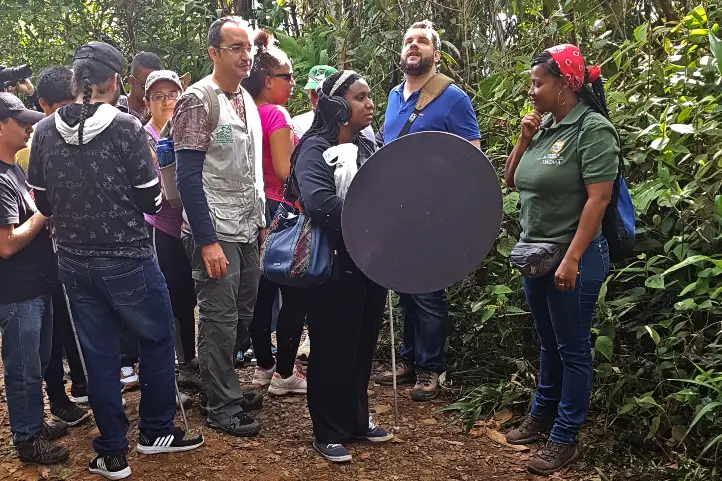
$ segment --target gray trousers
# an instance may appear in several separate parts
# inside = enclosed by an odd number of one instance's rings
[[[217,423],[226,424],[231,415],[238,413],[243,396],[235,369],[235,344],[239,323],[247,329],[251,322],[261,274],[259,248],[257,242],[249,243],[219,242],[229,263],[227,267],[227,275],[220,279],[209,278],[201,254],[201,249],[194,244],[192,235],[183,238],[183,243],[190,260],[194,278],[199,310],[198,358],[203,389],[208,398],[208,417]]]

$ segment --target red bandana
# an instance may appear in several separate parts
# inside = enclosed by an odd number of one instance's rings
[[[576,93],[580,91],[585,82],[585,67],[584,60],[580,51],[576,46],[569,44],[562,44],[550,48],[545,51],[550,54],[557,64],[562,74],[568,81],[572,90]],[[600,71],[599,67],[594,66],[589,68],[586,81],[593,84],[600,76]]]

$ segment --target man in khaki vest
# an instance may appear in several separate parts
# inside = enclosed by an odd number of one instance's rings
[[[261,395],[243,395],[235,370],[235,341],[239,324],[247,326],[251,323],[260,275],[259,243],[265,232],[265,203],[261,164],[261,127],[259,114],[252,98],[239,84],[250,72],[253,63],[255,31],[241,17],[225,17],[213,22],[208,33],[208,52],[214,64],[213,73],[188,88],[177,104],[172,120],[174,145],[177,161],[177,184],[184,210],[183,243],[192,265],[199,308],[199,363],[203,391],[207,399],[207,425],[234,436],[250,436],[260,433],[261,424],[248,416],[247,411],[260,408]]]

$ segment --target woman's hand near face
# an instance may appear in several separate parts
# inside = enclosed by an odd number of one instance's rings
[[[542,115],[536,109],[533,112],[523,117],[521,124],[521,137],[526,140],[530,140],[539,130],[541,126],[542,119]]]

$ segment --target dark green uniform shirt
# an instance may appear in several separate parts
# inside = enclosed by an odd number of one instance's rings
[[[614,180],[618,172],[620,144],[616,130],[607,119],[580,100],[578,105],[562,120],[556,124],[551,114],[544,118],[540,129],[532,139],[515,172],[514,182],[520,193],[521,205],[520,222],[522,229],[521,240],[525,242],[539,242],[570,243],[574,236],[585,204],[588,198],[585,185]]]

